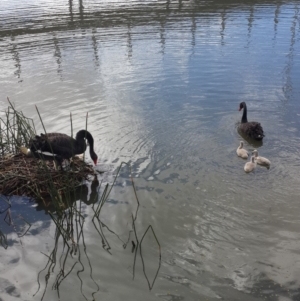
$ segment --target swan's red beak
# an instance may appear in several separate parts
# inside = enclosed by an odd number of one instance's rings
[[[97,159],[94,159],[93,161],[96,166],[97,164]]]
[[[238,111],[241,111],[242,108],[239,108]]]

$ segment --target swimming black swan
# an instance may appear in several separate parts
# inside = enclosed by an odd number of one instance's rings
[[[65,159],[70,159],[72,156],[84,153],[87,146],[85,140],[86,138],[88,142],[90,150],[90,156],[96,166],[98,157],[94,151],[94,140],[92,136],[88,131],[84,130],[80,130],[76,135],[75,139],[65,134],[59,133],[50,133],[37,135],[29,141],[30,146],[30,150],[33,154],[38,152],[36,151],[54,153],[55,157],[60,164]]]
[[[253,139],[258,140],[262,140],[264,136],[264,132],[262,127],[260,123],[256,122],[248,122],[247,117],[247,107],[245,102],[241,102],[239,107],[239,111],[241,111],[243,108],[243,113],[241,121],[241,123],[238,128],[239,128],[239,130],[247,136]]]

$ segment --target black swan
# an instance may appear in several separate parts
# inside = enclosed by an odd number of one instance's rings
[[[98,157],[94,151],[94,140],[92,136],[88,131],[84,130],[80,130],[76,135],[75,139],[65,134],[59,133],[50,133],[37,135],[29,141],[30,146],[30,150],[33,154],[38,152],[36,151],[54,153],[55,157],[60,164],[65,159],[70,159],[72,156],[84,153],[87,146],[85,140],[86,138],[88,142],[90,150],[90,156],[96,166]]]
[[[241,121],[241,123],[238,128],[239,130],[247,136],[251,138],[259,141],[263,139],[264,135],[264,132],[262,127],[260,123],[256,122],[248,122],[247,117],[247,107],[245,102],[241,102],[239,107],[239,111],[241,111],[243,108],[243,113]]]

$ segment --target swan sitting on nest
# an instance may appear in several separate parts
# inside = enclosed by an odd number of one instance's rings
[[[37,135],[30,139],[29,143],[30,149],[23,147],[20,148],[21,152],[28,156],[40,157],[46,160],[51,160],[55,159],[59,164],[62,169],[62,162],[66,159],[70,162],[69,160],[75,155],[79,155],[85,152],[87,145],[86,140],[89,142],[90,156],[96,166],[98,157],[94,151],[94,140],[92,136],[88,131],[84,130],[80,130],[76,135],[75,139],[65,134],[59,133],[52,133]]]
[[[29,151],[23,147],[21,149],[22,152],[28,155],[34,155],[40,153],[49,153],[50,155],[54,156],[57,161],[61,162],[65,159],[69,160],[72,156],[81,154],[85,152],[87,145],[85,139],[89,142],[90,152],[90,156],[96,166],[98,157],[94,151],[94,140],[92,136],[88,131],[84,130],[80,130],[76,135],[75,139],[65,134],[59,133],[52,133],[37,135],[29,141],[30,147],[30,151]]]

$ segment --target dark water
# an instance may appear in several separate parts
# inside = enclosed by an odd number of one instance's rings
[[[92,1],[1,1],[0,8],[0,100],[2,110],[7,107],[6,96],[29,117],[34,119],[39,133],[42,129],[34,105],[38,106],[48,131],[70,132],[69,113],[72,112],[75,131],[85,127],[85,116],[89,112],[88,127],[95,137],[96,149],[101,165],[112,171],[123,161],[130,162],[141,205],[137,222],[139,236],[151,224],[161,244],[162,264],[153,290],[149,292],[139,257],[134,281],[132,277],[133,254],[111,234],[112,255],[104,251],[98,234],[88,220],[85,241],[93,268],[93,278],[100,288],[95,296],[96,300],[271,300],[300,300],[300,202],[299,152],[300,108],[300,5],[298,1]],[[29,213],[24,209],[27,200],[14,205],[33,224],[28,233],[19,240],[15,231],[8,231],[9,249],[0,249],[0,299],[5,300],[41,300],[42,290],[32,297],[37,290],[37,273],[45,267],[46,256],[52,249],[55,226],[39,207],[28,207]],[[241,139],[235,127],[241,116],[238,106],[241,101],[247,101],[249,120],[260,121],[267,135],[258,151],[272,161],[270,170],[259,167],[252,175],[243,172],[244,161],[236,156],[235,151]],[[133,190],[124,176],[103,209],[103,221],[124,238],[130,227],[131,214],[135,209]],[[83,300],[76,269],[60,286],[61,300]],[[158,264],[157,245],[149,240],[145,254],[149,274],[152,280]],[[84,295],[90,300],[96,288],[87,270],[82,274]],[[58,300],[56,293],[49,286],[44,300]],[[90,207],[84,207],[86,217],[92,214]],[[245,147],[251,151],[255,147],[245,141]],[[57,275],[53,271],[49,282]],[[110,173],[105,179],[111,181]]]

